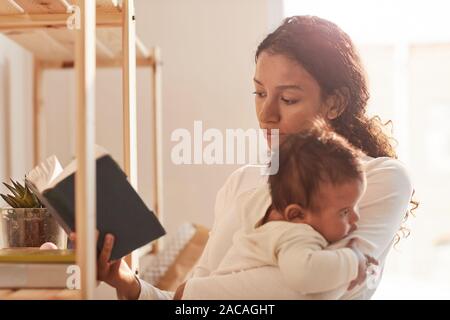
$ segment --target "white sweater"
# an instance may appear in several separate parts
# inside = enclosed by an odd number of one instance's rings
[[[213,274],[217,270],[223,258],[232,245],[232,237],[241,226],[241,222],[239,218],[239,198],[245,193],[267,184],[267,176],[261,176],[259,167],[249,165],[236,170],[227,180],[217,194],[215,208],[215,218],[208,242],[200,259],[187,282],[182,299],[323,299],[329,297],[319,294],[311,297],[293,289],[286,285],[279,268],[271,266],[250,269],[240,272],[221,275]],[[405,168],[400,161],[386,157],[372,158],[367,156],[362,159],[367,181],[367,189],[360,202],[360,218],[357,231],[353,232],[353,236],[366,240],[374,245],[371,251],[366,253],[378,259],[382,267],[406,212],[412,193],[412,184]],[[160,290],[141,280],[141,293],[139,299],[169,299],[173,298],[173,293]],[[375,289],[370,289],[366,286],[358,286],[349,292],[342,286],[341,292],[336,296],[340,299],[369,299],[373,294]],[[328,249],[344,248],[349,240],[344,239],[328,247]]]
[[[342,248],[331,250],[325,250],[328,244],[325,238],[310,226],[306,224],[283,221],[274,221],[258,226],[258,222],[262,220],[271,202],[269,184],[263,184],[262,186],[244,193],[239,197],[238,204],[239,217],[241,221],[241,228],[233,235],[233,244],[224,257],[218,267],[211,275],[223,275],[264,266],[278,266],[285,284],[293,290],[306,294],[315,294],[322,293],[327,299],[338,298],[342,291],[325,293],[344,286],[343,290],[357,277],[358,269],[358,260],[356,255],[350,248]],[[369,244],[363,243],[362,251],[374,250]],[[352,233],[347,239],[352,239]],[[361,248],[361,243],[357,240]]]

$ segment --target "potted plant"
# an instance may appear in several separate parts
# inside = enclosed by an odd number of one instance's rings
[[[39,247],[46,243],[52,243],[63,250],[66,246],[67,237],[65,233],[53,217],[39,200],[27,186],[11,179],[12,185],[3,183],[9,190],[11,194],[0,194],[4,201],[12,207],[0,209],[1,233],[2,233],[3,247],[9,248],[14,247]]]

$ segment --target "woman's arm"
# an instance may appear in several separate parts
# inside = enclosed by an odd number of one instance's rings
[[[172,300],[174,297],[174,292],[169,291],[161,290],[146,282],[141,279],[138,279],[140,287],[140,293],[138,297],[138,300]],[[119,299],[121,298],[118,293]]]
[[[128,266],[126,262],[122,259],[115,261],[109,261],[114,243],[114,236],[107,233],[102,250],[97,260],[97,274],[98,280],[103,281],[116,289],[117,296],[119,300],[171,300],[173,297],[173,293],[171,292],[161,290],[138,278]],[[76,247],[76,234],[71,232],[70,237]]]

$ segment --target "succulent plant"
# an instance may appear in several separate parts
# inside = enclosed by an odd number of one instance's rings
[[[13,208],[45,208],[33,192],[25,184],[25,186],[16,181],[13,181],[11,178],[12,186],[6,183],[2,183],[13,193],[8,195],[0,194],[0,196]]]

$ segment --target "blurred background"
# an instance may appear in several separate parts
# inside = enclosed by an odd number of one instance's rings
[[[174,165],[170,158],[170,152],[175,143],[170,140],[171,132],[183,127],[193,133],[194,120],[202,120],[204,129],[257,128],[253,102],[254,53],[259,42],[287,16],[309,14],[332,20],[351,36],[359,50],[368,74],[371,96],[369,103],[369,114],[380,116],[384,121],[393,120],[392,133],[398,142],[397,149],[400,159],[409,168],[420,206],[407,222],[412,235],[401,241],[388,257],[383,279],[374,299],[450,299],[450,205],[447,199],[450,194],[450,127],[447,122],[450,117],[450,23],[447,16],[450,6],[445,0],[414,1],[327,0],[135,0],[138,34],[145,46],[161,46],[163,65],[163,83],[162,87],[164,151],[163,157],[164,199],[163,222],[169,234],[173,234],[184,222],[194,222],[211,228],[215,195],[227,177],[239,165]],[[1,182],[11,177],[21,179],[32,166],[32,55],[0,34],[0,177]],[[75,77],[73,71],[51,70],[44,73],[42,131],[39,139],[43,147],[41,159],[55,153],[65,166],[74,156]],[[119,69],[102,69],[97,71],[97,143],[107,148],[118,162],[122,164],[122,118],[121,73]],[[152,156],[149,151],[151,142],[150,71],[138,70],[137,76],[139,175],[139,192],[147,204],[152,204]]]

